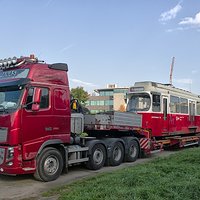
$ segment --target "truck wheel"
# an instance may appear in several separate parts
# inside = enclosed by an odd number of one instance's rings
[[[106,158],[106,152],[105,147],[101,144],[97,144],[93,146],[92,149],[91,155],[89,156],[89,160],[86,164],[86,166],[88,169],[97,170],[104,166]]]
[[[137,160],[139,153],[139,148],[138,144],[135,140],[131,140],[128,144],[127,150],[126,161],[131,162],[133,162]]]
[[[111,156],[109,160],[109,164],[112,166],[116,166],[120,165],[123,161],[124,157],[124,148],[121,142],[116,142],[112,147],[111,152]]]
[[[39,155],[37,159],[37,168],[35,173],[34,176],[37,180],[41,180],[46,182],[55,180],[56,179],[59,177],[63,169],[63,159],[61,154],[57,149],[50,147],[46,148],[39,154]]]

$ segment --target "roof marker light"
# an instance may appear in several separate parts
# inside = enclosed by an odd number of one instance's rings
[[[35,59],[35,58],[34,54],[31,54],[30,57],[30,59]]]
[[[17,57],[13,57],[12,59],[12,63],[15,65],[17,62]]]
[[[3,65],[3,60],[1,58],[0,63],[0,69]]]
[[[7,64],[7,59],[4,59],[3,64],[5,67]]]
[[[12,63],[12,59],[10,58],[8,58],[7,63],[9,65],[13,64]]]

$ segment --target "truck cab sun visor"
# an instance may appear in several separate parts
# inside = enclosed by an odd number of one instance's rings
[[[4,82],[0,82],[0,87],[4,87],[17,86],[22,86],[28,84],[31,80],[28,78],[22,78],[18,79],[12,79],[8,81],[7,79],[6,83],[4,79]]]
[[[68,65],[64,63],[54,63],[56,64],[52,64],[48,66],[50,69],[60,70],[64,71],[68,71]]]

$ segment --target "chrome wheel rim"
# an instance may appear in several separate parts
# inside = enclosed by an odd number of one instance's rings
[[[116,146],[113,151],[113,157],[115,161],[119,161],[121,159],[122,153],[121,148],[120,148],[117,146]]]
[[[44,170],[46,174],[50,175],[54,175],[57,171],[59,167],[59,162],[57,158],[57,157],[50,155],[52,156],[50,156],[45,160],[44,165]]]
[[[93,159],[96,165],[97,164],[98,165],[102,163],[103,159],[103,151],[100,149],[96,149],[93,155]]]
[[[136,156],[137,152],[136,147],[133,145],[131,145],[129,149],[129,155],[134,158]]]

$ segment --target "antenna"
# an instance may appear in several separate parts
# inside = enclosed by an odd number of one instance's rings
[[[172,81],[173,71],[175,59],[175,56],[174,58],[173,56],[172,61],[170,68],[170,85],[172,85]]]

